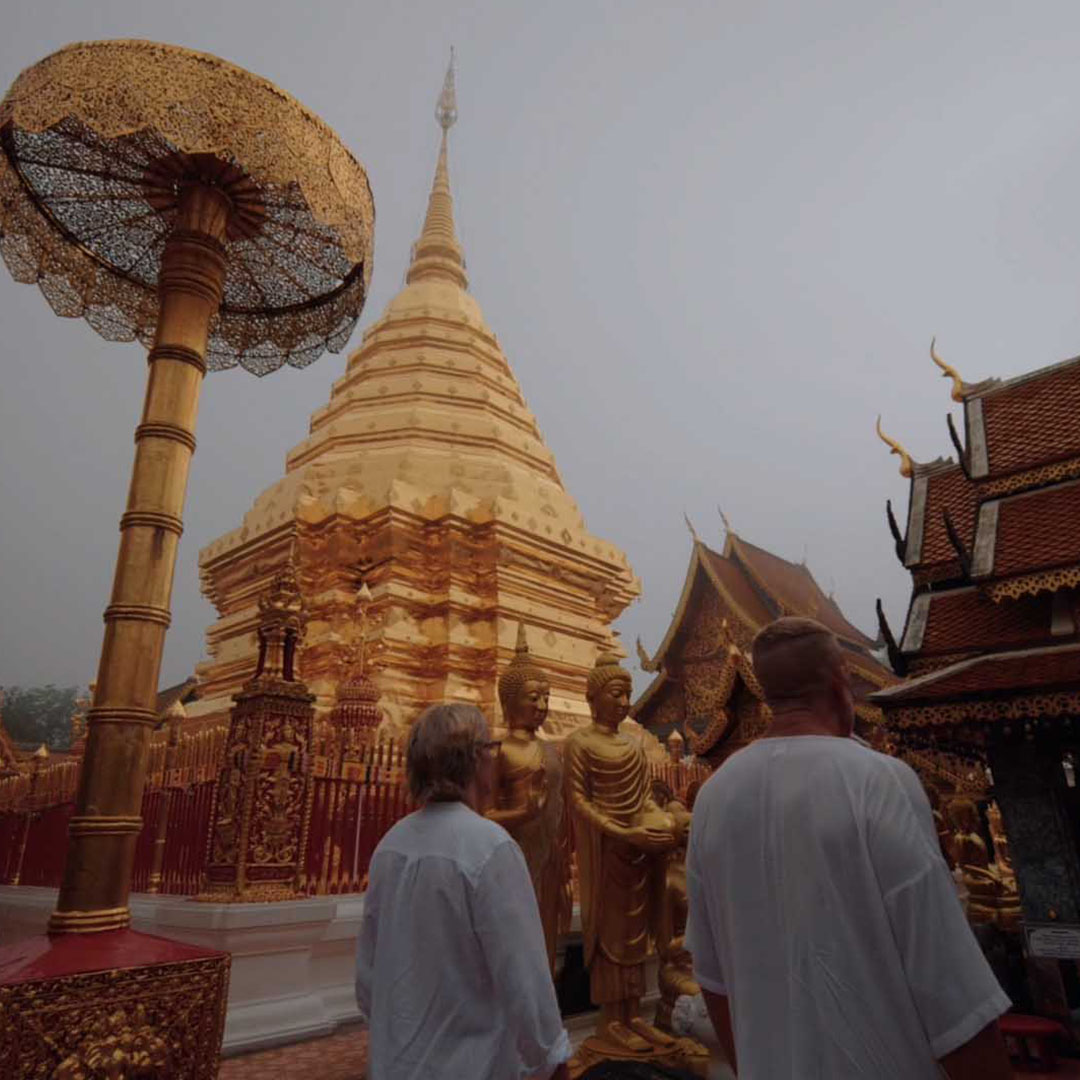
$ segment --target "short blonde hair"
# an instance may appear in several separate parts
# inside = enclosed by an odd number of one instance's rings
[[[765,626],[756,636],[752,644],[752,657],[755,673],[769,704],[810,702],[821,696],[829,687],[836,673],[843,669],[843,658],[837,638],[827,627],[813,619],[798,617],[783,617]]]
[[[489,727],[483,714],[476,706],[455,703],[435,705],[424,710],[414,723],[409,736],[406,754],[406,773],[412,797],[419,803],[463,800],[474,777],[484,745],[489,739]]]

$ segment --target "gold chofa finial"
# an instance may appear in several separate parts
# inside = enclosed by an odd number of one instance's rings
[[[930,355],[933,362],[941,369],[943,377],[949,377],[952,381],[951,397],[955,402],[964,402],[964,381],[956,369],[942,360],[935,351],[936,337],[931,340]]]
[[[444,81],[443,87],[437,102],[435,114],[438,123],[445,133],[455,123],[458,115],[456,101],[454,58],[454,51],[452,46],[450,59]]]
[[[729,534],[733,533],[733,530],[729,521],[721,507],[718,504],[717,509],[725,530]]]
[[[697,532],[687,513],[684,510],[684,520],[691,535],[695,543],[700,542]]]
[[[890,447],[891,453],[899,455],[901,460],[900,469],[900,475],[906,478],[911,478],[914,472],[913,461],[909,453],[901,444],[884,433],[881,426],[881,419],[880,414],[877,419],[876,428],[877,435],[884,443]]]

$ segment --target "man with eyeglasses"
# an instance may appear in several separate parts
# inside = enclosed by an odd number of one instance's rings
[[[491,740],[483,714],[472,705],[450,704],[429,707],[412,726],[405,764],[411,793],[421,808],[393,826],[373,855],[358,946],[356,988],[358,1003],[369,1024],[369,1080],[517,1080],[527,1078],[565,1080],[571,1049],[556,1001],[534,889],[522,852],[506,831],[479,813],[490,795],[499,743]]]

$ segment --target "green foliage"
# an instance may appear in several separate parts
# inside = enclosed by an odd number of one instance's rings
[[[50,684],[45,686],[31,687],[6,686],[2,688],[4,697],[0,713],[3,724],[12,740],[18,743],[37,744],[43,743],[51,750],[67,750],[71,741],[71,718],[80,692],[78,687],[60,687]]]

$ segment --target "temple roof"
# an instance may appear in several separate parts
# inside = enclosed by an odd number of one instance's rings
[[[762,592],[767,594],[782,614],[812,617],[825,625],[844,641],[864,649],[873,647],[874,641],[848,621],[832,597],[824,593],[805,564],[792,563],[729,532],[724,556],[738,563]]]
[[[1030,597],[1004,604],[994,603],[974,585],[947,590],[921,593],[912,600],[901,646],[906,655],[939,656],[1048,642],[1052,635],[1052,606],[1049,597]]]
[[[997,652],[965,659],[927,674],[913,678],[881,690],[872,695],[872,701],[882,705],[934,701],[970,695],[993,694],[1010,691],[1021,692],[1035,690],[1050,691],[1080,684],[1080,643],[1004,652]]]
[[[972,576],[974,580],[993,578],[1001,595],[1018,595],[1056,589],[1063,584],[1080,584],[1080,480],[984,502],[980,507],[973,548]],[[1053,571],[1072,570],[1072,578]]]
[[[1080,409],[1080,358],[1074,358],[975,391],[965,397],[965,414],[968,434],[970,467],[973,478],[979,479],[999,477],[1080,455],[1080,427],[1074,421]]]
[[[724,617],[735,623],[731,636],[746,646],[761,627],[783,615],[799,615],[817,619],[838,635],[854,675],[869,687],[885,686],[895,677],[869,653],[875,643],[846,618],[833,598],[825,594],[805,565],[793,563],[749,542],[729,531],[722,554],[695,538],[682,593],[665,636],[647,668],[659,672],[634,706],[635,713],[647,705],[662,689],[667,678],[663,666],[665,658],[684,630],[690,601],[700,580],[717,593]]]
[[[945,522],[947,514],[962,541],[970,544],[974,526],[976,507],[975,489],[958,464],[951,461],[933,466],[917,466],[912,478],[907,531],[904,546],[904,565],[920,580],[939,580],[959,576],[961,571],[959,556],[949,537]]]
[[[1080,408],[1080,357],[1007,380],[967,384],[930,347],[933,360],[953,379],[953,400],[963,403],[968,444],[962,448],[955,430],[952,441],[962,453],[961,463],[910,464],[911,490],[907,534],[901,543],[905,565],[913,574],[913,594],[895,664],[918,675],[900,688],[872,696],[887,710],[921,687],[933,686],[936,697],[967,693],[981,679],[980,690],[987,693],[1068,678],[1068,671],[1052,671],[1053,665],[1071,662],[1080,622],[1080,463],[1080,430],[1075,419]],[[1023,657],[1031,655],[1039,661],[1028,671]]]

